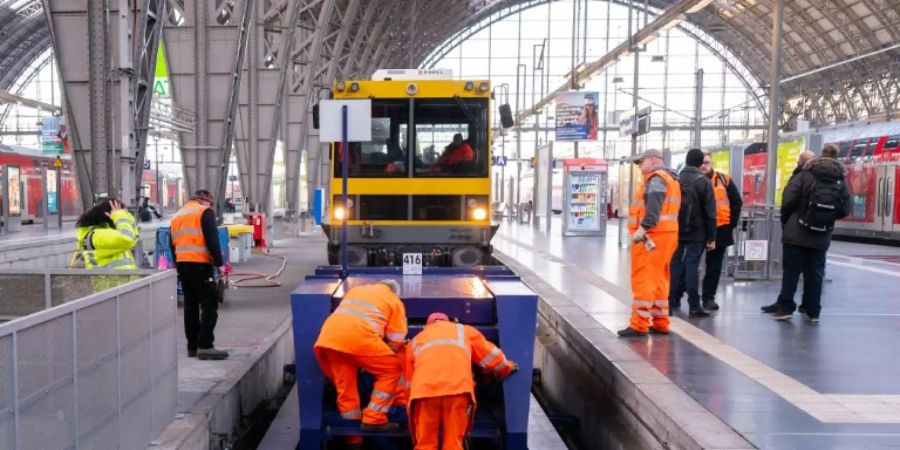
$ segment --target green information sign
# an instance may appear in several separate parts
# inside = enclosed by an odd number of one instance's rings
[[[161,42],[158,47],[158,51],[153,90],[154,95],[160,98],[169,98],[171,95],[170,85],[166,60],[165,55],[164,47]]]

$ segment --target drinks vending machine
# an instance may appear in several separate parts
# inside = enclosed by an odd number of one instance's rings
[[[608,164],[603,159],[583,158],[564,160],[564,177],[563,184],[565,193],[564,206],[563,235],[568,236],[605,236],[607,215],[607,198]]]

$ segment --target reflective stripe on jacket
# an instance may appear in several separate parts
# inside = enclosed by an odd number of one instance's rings
[[[133,216],[127,210],[118,210],[110,216],[116,227],[111,229],[107,226],[78,227],[76,231],[77,239],[77,247],[81,252],[86,268],[98,268],[128,270],[138,270],[132,251],[139,237],[139,232]]]
[[[332,314],[328,317],[323,325],[314,347],[326,348],[354,355],[377,356],[392,355],[402,347],[407,335],[407,320],[403,303],[388,286],[381,284],[370,284],[351,288],[346,292],[341,302]]]
[[[170,226],[172,243],[175,249],[175,262],[188,262],[212,264],[213,260],[207,248],[202,229],[201,218],[208,207],[195,200],[190,200],[173,218]]]
[[[489,341],[476,329],[470,326],[446,321],[437,321],[425,327],[407,346],[404,378],[411,383],[410,390],[409,405],[416,399],[461,394],[469,394],[475,403],[474,389],[475,385],[471,367],[473,363],[485,370],[505,377],[513,367],[500,349]]]
[[[714,172],[713,173],[713,186],[716,205],[716,219],[717,227],[721,227],[730,224],[731,218],[730,204],[727,193],[727,187],[731,180],[729,175],[722,173]]]
[[[657,176],[661,178],[665,183],[666,187],[666,196],[661,209],[657,225],[647,232],[678,232],[678,217],[681,200],[681,190],[678,181],[669,172],[664,169],[659,169],[645,174],[644,179],[638,187],[633,203],[629,209],[629,217],[628,228],[630,233],[634,233],[638,228],[646,213],[644,193],[646,186],[652,177]]]

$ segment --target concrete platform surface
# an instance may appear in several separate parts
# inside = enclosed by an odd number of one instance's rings
[[[571,304],[563,317],[582,331],[602,334],[597,339],[620,360],[634,359],[653,366],[653,374],[645,368],[633,376],[652,381],[660,375],[679,387],[679,392],[658,391],[647,398],[660,405],[686,394],[758,448],[827,449],[900,448],[900,365],[895,357],[894,344],[900,340],[900,287],[900,266],[890,259],[900,255],[900,248],[836,242],[829,254],[821,324],[811,323],[797,313],[791,321],[778,322],[759,312],[759,307],[774,302],[781,282],[722,282],[717,300],[723,309],[706,319],[688,319],[686,306],[674,313],[671,335],[618,341],[613,347],[605,337],[626,326],[630,312],[629,252],[618,246],[618,227],[612,223],[606,237],[561,237],[558,221],[549,235],[529,226],[504,223],[493,242],[496,250],[520,268],[520,274]],[[694,412],[685,406],[682,421],[691,422]],[[677,402],[669,411],[680,411]]]
[[[229,359],[222,361],[204,361],[187,357],[185,340],[183,331],[178,335],[179,374],[178,417],[150,448],[155,449],[193,449],[222,448],[241,431],[242,420],[264,401],[272,398],[283,383],[283,366],[294,361],[289,294],[302,280],[305,275],[313,272],[316,266],[326,263],[324,247],[325,241],[320,232],[309,232],[298,238],[276,241],[270,253],[282,255],[288,258],[286,267],[280,279],[282,286],[269,288],[241,288],[227,291],[226,299],[219,309],[219,318],[215,333],[215,347],[229,351]],[[248,262],[235,265],[235,272],[254,272],[273,273],[281,266],[281,260],[254,253]],[[183,310],[179,308],[179,329],[183,330]]]

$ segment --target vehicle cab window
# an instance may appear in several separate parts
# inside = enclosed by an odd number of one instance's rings
[[[409,100],[372,100],[372,140],[365,142],[355,142],[349,143],[349,177],[408,177],[408,161]],[[342,177],[342,161],[343,153],[340,143],[334,145],[335,150],[334,177]]]
[[[486,177],[488,172],[487,114],[487,99],[455,98],[457,99],[416,99],[413,114],[415,125],[414,141],[415,149],[415,177]]]

